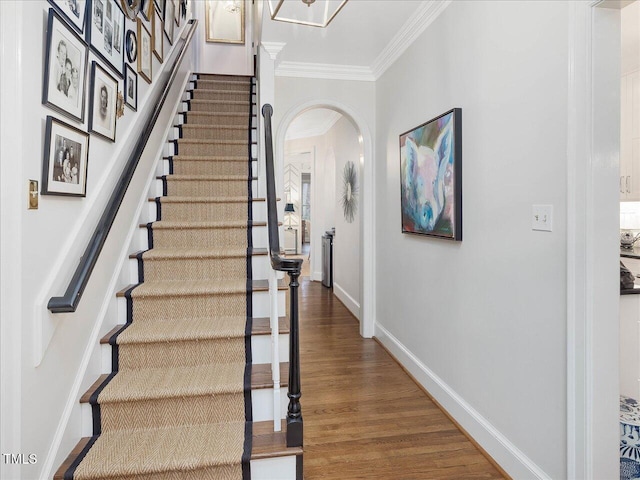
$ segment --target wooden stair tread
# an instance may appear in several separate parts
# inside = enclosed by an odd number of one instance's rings
[[[255,364],[251,366],[251,389],[264,389],[273,387],[271,364]],[[98,378],[85,392],[80,399],[80,403],[89,403],[92,396],[101,386],[109,376],[109,374],[101,374]],[[289,363],[280,363],[280,383],[281,387],[285,387],[288,385]]]
[[[252,335],[270,335],[271,331],[270,326],[270,319],[266,317],[262,317],[260,318],[254,318],[252,321]],[[290,332],[289,328],[289,321],[287,317],[279,317],[278,322],[278,330],[280,334],[287,334]]]
[[[78,456],[86,446],[92,439],[91,437],[83,437],[74,448],[60,466],[54,475],[54,480],[64,480],[64,475],[66,471],[70,468],[72,464]]]
[[[286,421],[282,419],[282,430],[279,432],[273,432],[273,421],[253,422],[252,427],[253,427],[251,460],[253,460],[303,454],[303,447],[286,447]]]

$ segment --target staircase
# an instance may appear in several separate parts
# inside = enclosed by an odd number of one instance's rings
[[[269,311],[267,236],[265,199],[253,198],[257,179],[253,176],[255,160],[254,144],[257,140],[253,81],[250,77],[196,75],[184,96],[183,111],[177,115],[176,138],[168,142],[168,154],[162,161],[149,206],[156,220],[139,225],[149,247],[130,256],[135,283],[118,293],[122,322],[101,340],[110,371],[99,378],[81,399],[86,435],[56,472],[55,479],[121,479],[125,480],[176,479],[302,479],[302,447],[286,447],[285,431],[274,432],[274,425],[286,416],[286,391],[281,396],[280,405],[275,405],[271,366]],[[288,336],[287,318],[280,318],[279,336]],[[281,378],[288,378],[288,365],[281,362]],[[284,291],[279,291],[280,301],[284,312]]]

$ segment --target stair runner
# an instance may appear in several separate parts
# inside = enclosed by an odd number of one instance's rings
[[[140,283],[126,291],[128,318],[126,326],[110,338],[113,351],[113,372],[91,397],[94,420],[94,436],[67,472],[64,478],[141,480],[158,479],[248,479],[252,437],[250,393],[251,357],[250,341],[251,325],[251,220],[250,216],[251,184],[249,129],[251,110],[251,79],[247,77],[199,75],[178,141],[170,174],[162,178],[164,195],[156,199],[158,220],[147,225],[150,249],[138,255]]]

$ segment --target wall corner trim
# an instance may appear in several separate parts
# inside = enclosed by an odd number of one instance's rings
[[[548,475],[501,433],[485,418],[470,405],[439,377],[418,359],[414,354],[386,329],[376,322],[375,327],[375,336],[396,358],[401,364],[422,386],[474,439],[502,468],[514,478],[522,478],[546,480],[552,479]]]
[[[424,2],[399,30],[374,61],[370,67],[376,80],[401,56],[404,52],[448,6],[452,0],[436,0],[428,2]]]

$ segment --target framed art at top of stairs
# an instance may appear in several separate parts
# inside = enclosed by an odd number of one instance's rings
[[[205,8],[206,42],[223,43],[244,44],[245,21],[244,6],[244,0],[206,0]]]
[[[462,241],[462,165],[461,108],[454,108],[400,135],[400,164],[402,232],[425,235],[458,241]]]

